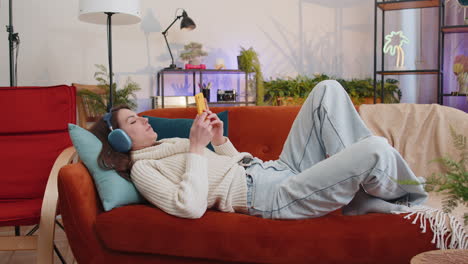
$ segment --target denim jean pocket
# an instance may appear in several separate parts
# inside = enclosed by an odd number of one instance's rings
[[[253,189],[253,180],[251,175],[247,174],[246,176],[247,190],[247,208],[251,208],[252,207]]]
[[[278,188],[283,181],[293,174],[290,170],[279,170],[276,168],[271,166],[266,169],[261,166],[255,166],[249,170],[250,177],[247,182],[248,186],[251,184],[251,188],[249,210],[249,214],[255,216],[259,216],[265,218],[271,218],[271,215],[274,202],[274,198]]]

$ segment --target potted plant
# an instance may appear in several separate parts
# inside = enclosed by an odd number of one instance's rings
[[[374,91],[373,80],[369,78],[365,79],[354,79],[350,80],[338,79],[337,81],[343,86],[350,96],[352,100],[355,105],[366,104],[372,104],[374,99]],[[384,92],[385,99],[385,103],[399,103],[401,96],[401,92],[398,85],[399,81],[395,79],[386,79],[384,84],[385,94]],[[377,85],[377,103],[381,103],[380,93],[381,95],[381,84],[380,81]]]
[[[440,192],[445,196],[442,202],[442,208],[445,213],[450,213],[459,205],[468,206],[468,172],[467,168],[468,164],[468,144],[466,135],[462,134],[458,134],[456,130],[450,125],[450,133],[453,144],[460,153],[458,158],[454,158],[448,155],[446,155],[429,162],[437,162],[443,165],[444,171],[445,172],[435,173],[428,177],[424,183],[417,181],[408,180],[406,181],[393,180],[402,185],[417,185],[424,184],[424,187],[427,192]],[[464,225],[468,225],[468,213],[464,212]]]
[[[255,73],[256,93],[256,101],[257,105],[264,105],[264,82],[260,62],[258,58],[258,54],[252,47],[248,49],[241,47],[240,55],[237,57],[238,61],[238,68],[243,71],[247,73]]]
[[[190,42],[190,43],[184,46],[184,51],[180,54],[180,58],[183,60],[188,62],[188,64],[195,65],[200,65],[202,57],[206,56],[209,54],[208,53],[202,50],[202,44],[195,42]]]
[[[273,105],[301,105],[312,89],[321,81],[331,79],[330,77],[324,74],[317,74],[312,78],[300,75],[295,78],[287,78],[285,79],[279,78],[265,82],[265,98]],[[373,103],[374,94],[373,79],[352,79],[352,80],[336,79],[344,88],[348,93],[355,105],[359,105],[365,103]],[[402,94],[398,86],[398,80],[392,79],[387,79],[384,85],[385,93],[385,103],[398,103]],[[377,94],[379,95],[381,91],[380,82],[377,86]],[[380,102],[380,98],[377,98],[377,102]]]
[[[106,67],[100,64],[96,64],[97,69],[99,70],[95,72],[94,77],[98,83],[98,87],[104,91],[102,95],[86,89],[79,91],[78,94],[89,102],[88,106],[96,113],[105,114],[107,111],[107,105],[109,94],[109,74]],[[130,77],[128,77],[124,86],[120,89],[116,90],[116,83],[113,83],[112,87],[113,95],[113,105],[121,105],[123,104],[129,106],[133,110],[135,110],[137,106],[136,100],[136,96],[135,92],[141,90],[140,86],[136,82],[132,81]]]
[[[426,185],[426,191],[442,192],[445,197],[442,204],[444,212],[451,213],[459,204],[461,205],[468,206],[468,172],[467,168],[468,164],[468,144],[466,135],[462,134],[458,134],[454,128],[450,125],[450,130],[453,144],[456,149],[460,151],[460,154],[458,158],[453,158],[447,155],[432,161],[433,162],[439,162],[445,168],[445,172],[431,175],[427,180]],[[464,224],[468,225],[468,213],[464,212]]]
[[[294,78],[279,78],[265,82],[265,98],[270,104],[275,105],[301,105],[307,97],[313,88],[321,81],[325,80],[330,79],[329,76],[322,74],[318,74],[311,78],[303,75],[299,75]]]

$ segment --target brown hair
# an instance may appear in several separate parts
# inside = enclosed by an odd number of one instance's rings
[[[124,153],[118,152],[114,150],[111,146],[108,141],[108,136],[111,131],[106,121],[102,117],[88,130],[95,135],[102,143],[102,149],[98,157],[97,161],[99,165],[102,169],[109,170],[113,169],[122,177],[130,181],[130,170],[132,165],[133,165],[131,161],[130,152]],[[131,109],[125,105],[121,105],[115,107],[111,109],[112,116],[110,121],[113,129],[118,129],[119,127],[117,120],[117,112],[122,109]]]

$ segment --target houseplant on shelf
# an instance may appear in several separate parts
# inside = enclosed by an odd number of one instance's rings
[[[298,75],[297,77],[293,78],[278,78],[274,80],[264,81],[265,89],[265,99],[269,104],[276,105],[301,105],[315,86],[317,84],[321,81],[330,79],[330,77],[326,75],[322,74],[317,74],[313,78],[302,75]]]
[[[184,51],[180,54],[180,58],[183,60],[188,62],[188,64],[195,65],[200,65],[202,61],[202,57],[206,56],[209,54],[201,49],[203,47],[201,43],[194,42],[190,42],[190,43],[184,46]]]
[[[78,93],[82,98],[88,102],[88,107],[92,108],[95,113],[105,114],[107,110],[107,103],[109,92],[109,74],[106,67],[101,64],[96,64],[97,70],[94,75],[94,77],[98,83],[98,87],[104,91],[104,95],[98,94],[86,89],[79,91]],[[141,90],[140,86],[129,77],[128,77],[124,86],[120,89],[116,90],[116,83],[114,82],[112,86],[113,96],[113,106],[121,105],[125,105],[129,106],[133,110],[135,110],[137,106],[136,100],[136,96],[135,92]]]
[[[248,49],[241,47],[240,55],[237,57],[238,61],[238,68],[243,71],[247,73],[255,73],[256,93],[256,105],[264,105],[264,82],[260,63],[257,52],[251,47]]]
[[[324,80],[334,79],[324,74],[316,74],[313,78],[300,75],[294,78],[278,78],[274,80],[265,81],[265,98],[271,105],[298,105],[302,104],[316,84]],[[373,83],[372,79],[353,79],[351,80],[337,79],[347,92],[356,106],[365,103],[373,103],[374,91]],[[385,93],[385,103],[398,103],[401,96],[401,92],[398,86],[398,80],[392,79],[387,79],[384,85]],[[381,84],[378,82],[377,89],[377,94],[380,95],[381,89]],[[377,102],[381,102],[379,97]]]
[[[369,78],[366,79],[356,79],[348,80],[338,79],[337,81],[343,86],[350,96],[352,100],[355,105],[366,104],[373,104],[374,92],[373,80]],[[385,103],[399,103],[401,96],[401,92],[398,85],[399,81],[395,79],[389,79],[391,78],[385,80],[384,86],[385,92]],[[381,103],[380,93],[381,95],[381,84],[379,81],[377,84],[377,103]]]

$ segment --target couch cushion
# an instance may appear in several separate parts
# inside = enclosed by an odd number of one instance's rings
[[[63,131],[67,131],[67,123],[72,123],[76,122],[76,100],[75,96],[76,92],[74,87],[64,85],[43,87],[0,87],[1,92],[0,101],[1,108],[8,110],[8,114],[0,115],[0,133],[26,133]]]
[[[238,107],[213,107],[209,109],[216,113],[229,110],[229,137],[231,141],[238,150],[242,152],[249,152],[254,156],[264,160],[273,160],[278,159],[289,131],[296,116],[300,109],[300,106],[287,106],[283,107],[267,106],[242,106]],[[139,115],[154,116],[170,118],[192,118],[196,113],[196,108],[169,108],[167,109],[154,109],[140,113]],[[274,126],[274,133],[271,132]]]
[[[155,132],[158,134],[158,140],[168,138],[178,137],[181,138],[189,138],[190,132],[191,127],[193,123],[193,119],[181,118],[166,118],[149,116],[145,116]],[[227,137],[228,135],[228,129],[229,125],[228,120],[228,111],[222,111],[217,114],[220,120],[224,122],[223,129],[223,135]],[[207,147],[214,151],[213,147],[210,142]]]
[[[432,232],[421,233],[418,225],[411,224],[411,220],[404,220],[402,215],[372,214],[360,216],[344,216],[336,213],[320,218],[304,220],[268,220],[240,214],[231,214],[209,210],[202,218],[194,220],[178,218],[167,214],[156,208],[143,205],[134,205],[119,208],[99,215],[96,224],[97,233],[107,248],[118,251],[129,252],[150,253],[186,257],[205,258],[219,260],[270,263],[323,263],[324,259],[336,263],[373,263],[373,260],[382,259],[381,263],[401,263],[402,258],[409,261],[415,254],[436,248],[431,242]]]
[[[76,122],[75,113],[76,109],[75,100],[75,88],[64,85],[47,87],[0,87],[0,106],[3,113],[0,117],[0,164],[2,168],[2,175],[0,179],[0,200],[31,199],[42,198],[50,172],[55,160],[64,149],[72,145],[67,132],[67,124]],[[5,210],[1,202],[0,210]]]
[[[70,139],[67,132],[64,132],[37,134],[0,135],[0,144],[2,151],[0,151],[0,163],[2,166],[2,177],[0,177],[0,199],[18,199],[41,198],[43,197],[47,181],[53,164],[55,160],[64,149],[71,145]]]
[[[113,208],[129,204],[142,203],[144,200],[135,187],[133,183],[123,178],[114,170],[105,170],[100,168],[97,162],[98,156],[102,148],[102,144],[100,140],[89,131],[73,124],[69,124],[69,130],[70,136],[80,158],[86,166],[92,175],[105,211],[112,210]]]
[[[41,209],[42,203],[42,198],[37,198],[35,199],[16,199],[0,200],[1,207],[0,214],[0,226],[25,225],[33,225],[38,223],[40,218]]]

